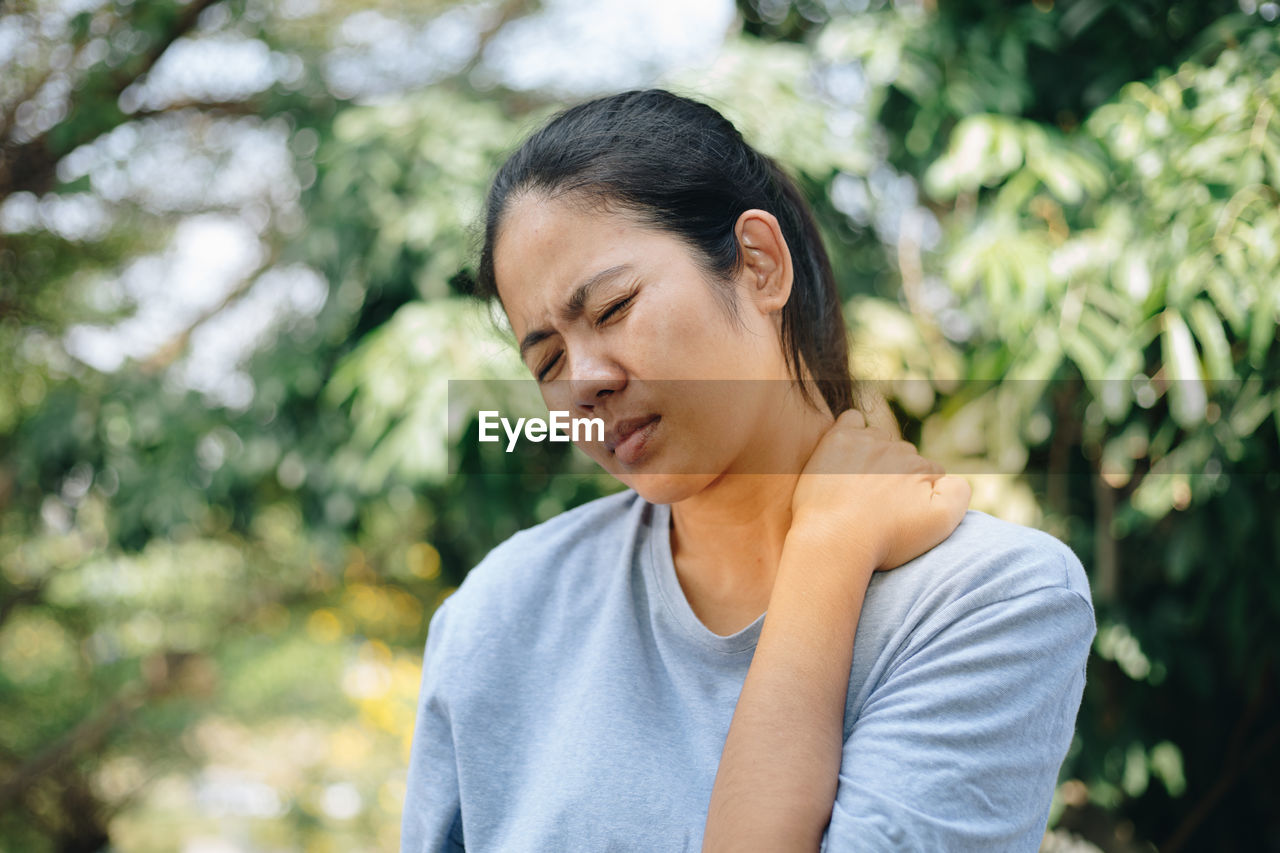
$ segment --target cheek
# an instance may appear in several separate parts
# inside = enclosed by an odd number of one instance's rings
[[[540,386],[539,390],[546,408],[548,412],[555,410],[561,410],[574,412],[573,417],[578,416],[574,410],[572,389],[569,382],[554,380]]]
[[[704,298],[687,298],[660,301],[656,299],[637,312],[629,332],[634,335],[635,351],[640,361],[659,370],[647,374],[655,378],[682,379],[736,376],[744,365],[741,333],[725,315],[725,307],[707,293]],[[699,282],[691,287],[707,287]]]
[[[744,393],[750,393],[752,384],[732,379],[696,379],[662,384],[664,418],[669,424],[662,461],[666,469],[658,473],[718,476],[741,451],[753,412],[743,410],[741,403]]]

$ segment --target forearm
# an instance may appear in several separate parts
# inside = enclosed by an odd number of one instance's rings
[[[851,546],[838,553],[827,544],[831,537],[809,536],[795,527],[784,549],[758,645],[733,716],[712,793],[704,839],[703,851],[781,850],[817,850],[835,798],[843,741],[843,722],[857,621],[875,558]]]

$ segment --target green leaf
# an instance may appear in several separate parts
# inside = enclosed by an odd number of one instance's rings
[[[1213,309],[1209,302],[1198,298],[1192,304],[1190,310],[1190,321],[1202,350],[1208,378],[1216,380],[1230,380],[1236,375],[1228,342],[1223,327],[1221,318]]]
[[[1251,311],[1249,341],[1249,361],[1257,369],[1263,369],[1265,357],[1276,337],[1277,326],[1276,317],[1276,303],[1275,282],[1261,287],[1259,297]]]
[[[1162,337],[1162,346],[1164,365],[1169,380],[1170,410],[1175,421],[1185,428],[1201,423],[1204,419],[1207,403],[1207,397],[1201,376],[1201,368],[1190,331],[1181,316],[1174,309],[1170,308],[1164,312],[1164,331]]]
[[[1248,321],[1238,298],[1239,289],[1234,286],[1230,275],[1223,270],[1215,269],[1209,273],[1205,281],[1206,289],[1219,313],[1229,324],[1236,335],[1243,337],[1248,332]]]

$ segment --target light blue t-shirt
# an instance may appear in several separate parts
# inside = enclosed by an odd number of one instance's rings
[[[704,627],[687,602],[674,569],[669,542],[670,506],[650,504],[629,490],[581,506],[514,536],[493,550],[436,612],[430,624],[402,826],[403,853],[461,849],[486,851],[698,851],[721,750],[765,617],[726,637]],[[858,624],[847,701],[838,793],[822,850],[1035,851],[1041,841],[1059,769],[1071,742],[1095,626],[1086,574],[1072,550],[1051,535],[970,510],[948,540],[905,566],[873,575]]]

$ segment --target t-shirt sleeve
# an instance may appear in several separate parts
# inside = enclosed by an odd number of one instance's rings
[[[429,625],[423,664],[422,680],[411,752],[401,830],[401,853],[438,853],[463,850],[458,776],[449,711],[444,689],[446,668],[443,650],[447,632],[447,599],[436,611]]]
[[[1057,777],[1071,741],[1085,681],[1085,666],[1095,629],[1092,605],[1086,597],[1067,587],[1053,585],[976,607],[959,600],[922,629],[867,699],[844,746],[836,799],[821,850],[831,852],[892,850],[1036,851],[1042,838]]]

